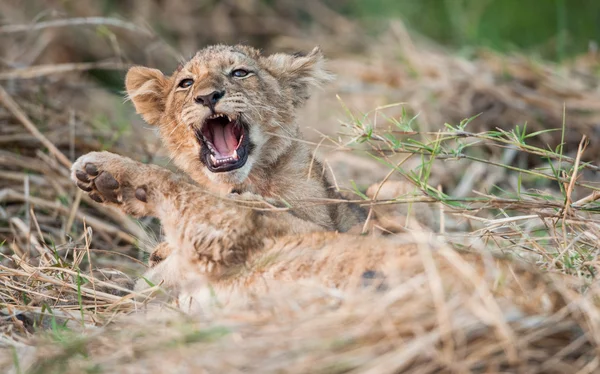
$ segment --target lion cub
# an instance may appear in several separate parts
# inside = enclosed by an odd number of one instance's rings
[[[126,77],[127,92],[137,111],[149,124],[157,126],[175,164],[189,175],[193,182],[154,165],[147,165],[107,152],[94,152],[80,157],[73,166],[72,179],[97,202],[116,205],[126,212],[138,216],[152,215],[162,220],[166,241],[160,244],[151,257],[151,266],[158,264],[176,250],[191,262],[199,261],[206,270],[213,272],[247,261],[249,255],[262,249],[270,239],[283,235],[322,231],[347,231],[363,219],[363,211],[350,204],[317,204],[318,200],[341,198],[328,182],[322,165],[314,159],[308,147],[298,141],[300,130],[296,116],[297,108],[307,101],[311,87],[321,85],[332,78],[323,68],[324,60],[318,47],[307,55],[276,54],[265,56],[252,47],[216,45],[203,49],[170,76],[166,76],[158,70],[139,66],[130,68]],[[224,197],[217,197],[222,190],[229,194]],[[172,266],[164,272],[179,272]]]

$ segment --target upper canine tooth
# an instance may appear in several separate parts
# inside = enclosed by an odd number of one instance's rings
[[[242,144],[243,138],[244,140],[244,135],[242,134],[240,138],[239,142],[236,148],[236,150],[239,149]],[[237,155],[237,151],[235,154]]]

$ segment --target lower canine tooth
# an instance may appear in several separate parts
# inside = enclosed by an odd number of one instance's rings
[[[213,163],[213,164],[217,162],[216,157],[215,159],[214,154],[213,156],[211,153],[210,158]]]
[[[238,150],[234,150],[232,157],[232,159],[236,160],[240,159],[239,158],[237,151]]]

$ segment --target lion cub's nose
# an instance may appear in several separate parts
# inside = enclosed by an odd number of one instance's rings
[[[195,97],[195,102],[199,104],[201,104],[210,108],[213,109],[215,104],[225,95],[225,91],[213,91],[212,93],[205,95],[199,95]]]

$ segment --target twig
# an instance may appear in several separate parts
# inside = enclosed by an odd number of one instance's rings
[[[77,211],[76,217],[82,220],[84,219],[91,225],[98,229],[108,233],[117,235],[120,239],[133,244],[138,242],[135,237],[97,218],[81,212]],[[36,197],[28,197],[31,204],[49,209],[54,209],[64,214],[68,214],[70,210],[66,207],[57,202],[52,202]],[[7,201],[17,201],[24,202],[26,198],[23,194],[9,189],[0,190],[0,202]],[[140,229],[136,234],[142,235],[144,231]],[[131,227],[135,227],[132,223]]]
[[[80,273],[79,274],[71,269],[56,267],[34,267],[19,259],[12,257],[23,271],[25,276],[31,276],[35,274],[35,277],[43,280],[48,283],[67,288],[69,288],[75,292],[78,292],[78,288],[75,284],[62,281],[56,278],[49,276],[41,271],[60,271],[74,276],[78,275],[89,280],[90,276]],[[118,301],[122,300],[122,298],[105,292],[99,291],[95,294],[105,300]],[[116,285],[111,283],[95,280],[98,284],[126,292],[130,292],[132,291]],[[80,287],[81,293],[90,298],[94,296],[94,291],[86,287]],[[135,302],[135,301],[126,300],[128,303]],[[4,266],[0,265],[0,269],[4,268]],[[12,273],[16,273],[13,269]]]
[[[21,110],[19,106],[6,91],[1,85],[0,87],[0,103],[8,109],[24,126],[34,136],[57,158],[59,162],[69,169],[71,168],[71,161],[51,142],[43,135],[31,121],[25,113]]]
[[[40,256],[47,260],[48,260],[48,255],[51,260],[52,256],[47,253],[47,249],[39,242],[35,236],[31,234],[31,231],[25,223],[21,219],[14,217],[9,220],[28,240],[33,248],[37,251]]]
[[[67,221],[64,228],[64,234],[67,235],[70,233],[75,217],[80,206],[80,204],[83,193],[80,189],[77,189],[77,190],[74,201],[71,207],[68,217]]]
[[[0,33],[12,33],[36,31],[49,28],[55,28],[85,25],[100,25],[116,27],[143,34],[149,36],[153,36],[153,33],[149,29],[138,26],[132,23],[113,18],[101,17],[80,17],[76,18],[71,18],[47,21],[39,22],[31,24],[17,24],[0,26]]]
[[[593,191],[591,194],[575,202],[570,206],[575,207],[580,207],[586,204],[597,200],[600,199],[600,191]]]
[[[95,69],[116,70],[120,70],[126,67],[123,63],[110,61],[106,61],[102,62],[74,63],[54,64],[40,65],[23,68],[19,68],[4,72],[0,72],[0,80],[21,79],[31,79],[50,75],[76,71],[83,71]]]
[[[579,145],[578,150],[573,168],[573,172],[569,182],[568,187],[566,192],[565,213],[565,220],[572,202],[571,197],[577,178],[578,174],[578,170],[581,157],[587,145],[587,138],[584,134]]]
[[[383,186],[397,169],[409,159],[413,155],[409,155],[401,160],[395,167],[390,170],[379,184],[377,189],[375,193],[371,199],[371,202],[375,202]],[[370,219],[372,218],[374,204],[370,206],[368,215],[366,219],[362,229],[362,233],[366,233]]]

